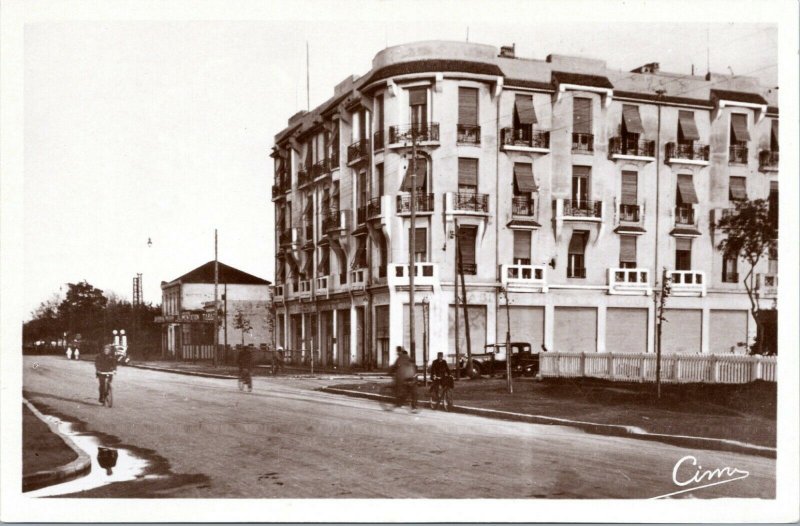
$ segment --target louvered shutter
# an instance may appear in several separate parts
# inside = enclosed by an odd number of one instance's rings
[[[637,251],[636,250],[636,236],[620,236],[620,262],[636,264]]]
[[[532,172],[532,164],[526,163],[514,163],[514,182],[517,192],[521,194],[533,193],[538,191]]]
[[[458,124],[473,126],[478,125],[478,89],[474,88],[469,88],[459,87],[459,103]]]
[[[731,114],[731,126],[734,139],[741,142],[751,140],[747,126],[747,116],[743,114]]]
[[[474,265],[476,262],[476,242],[477,228],[473,226],[461,226],[459,229],[459,243],[461,252],[462,264],[469,265]]]
[[[515,97],[515,110],[519,124],[526,125],[531,125],[537,122],[535,111],[533,106],[532,97],[528,95],[517,94]]]
[[[700,139],[694,118],[694,113],[691,111],[679,110],[679,129],[681,136],[684,140],[691,141],[698,140]]]
[[[573,101],[573,133],[592,134],[592,112],[591,99],[583,98],[575,98]]]
[[[625,104],[623,106],[623,118],[627,133],[643,134],[645,132],[642,124],[638,106]]]
[[[570,241],[568,249],[568,254],[583,254],[585,249],[585,243],[587,236],[587,232],[578,230],[573,232]]]
[[[730,200],[747,200],[746,183],[746,178],[742,177],[730,177],[729,182],[729,196]]]
[[[692,175],[688,174],[678,174],[678,191],[682,203],[687,204],[698,204],[698,199],[693,184]]]
[[[637,172],[627,171],[622,171],[622,182],[621,203],[628,205],[636,205],[638,197],[638,181],[637,183],[638,176]]]
[[[475,186],[477,191],[478,179],[478,159],[464,158],[458,158],[458,164],[459,168],[458,175],[458,180],[459,186]]]
[[[427,88],[415,88],[409,90],[409,106],[426,105],[427,103]]]
[[[529,260],[531,256],[531,238],[532,236],[530,231],[514,231],[514,252],[513,256],[515,260],[521,259]]]

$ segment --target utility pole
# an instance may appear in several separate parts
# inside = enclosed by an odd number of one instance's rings
[[[456,380],[460,380],[460,356],[459,333],[459,303],[458,280],[458,257],[457,246],[456,248],[454,270],[454,290],[455,312],[454,335],[454,344],[456,355]],[[458,240],[456,238],[456,244],[458,244]]]
[[[663,323],[667,321],[664,315],[664,311],[666,300],[671,291],[671,284],[665,267],[662,271],[661,287],[657,309],[657,337],[656,360],[656,382],[657,398],[661,399],[661,340]]]
[[[214,366],[218,365],[218,346],[219,334],[218,330],[219,326],[218,319],[218,238],[217,229],[215,229],[214,236],[214,347],[212,356]]]
[[[410,354],[412,363],[416,366],[415,341],[415,281],[414,279],[416,271],[415,261],[416,235],[416,140],[417,130],[413,118],[411,125],[412,145],[411,175],[410,224],[409,251],[409,332]]]
[[[505,296],[507,321],[506,340],[506,365],[507,387],[507,392],[512,395],[513,391],[513,384],[511,366],[511,350],[510,343],[511,345],[510,328],[510,314],[508,293],[508,289],[501,289]]]
[[[458,274],[460,275],[460,281],[463,295],[462,298],[467,353],[467,368],[468,374],[472,374],[473,365],[471,351],[471,340],[468,316],[468,301],[464,275],[460,239],[460,228],[457,219],[454,220],[456,235],[457,261]]]
[[[429,325],[429,304],[427,298],[425,298],[422,303],[423,311],[423,363],[424,361],[423,370],[423,385],[427,387],[427,365],[429,358],[428,345],[429,347],[429,335],[428,331]]]
[[[224,359],[227,363],[228,354],[228,335],[227,312],[227,283],[225,281],[223,291],[223,312],[224,334]]]

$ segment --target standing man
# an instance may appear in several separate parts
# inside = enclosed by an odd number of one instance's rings
[[[97,355],[95,360],[96,376],[99,381],[99,401],[102,405],[105,401],[107,383],[110,384],[113,377],[107,373],[115,373],[117,369],[117,362],[113,352],[113,345],[105,345],[101,353]],[[104,376],[108,376],[107,380]]]

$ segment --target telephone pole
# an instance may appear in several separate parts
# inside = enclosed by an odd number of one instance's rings
[[[411,186],[410,213],[409,261],[409,331],[410,355],[412,363],[416,366],[415,341],[415,279],[416,268],[415,264],[416,232],[416,139],[417,132],[416,125],[412,119],[411,127],[412,145],[411,176],[410,180]]]
[[[214,236],[214,330],[213,328],[214,336],[214,347],[212,355],[213,359],[213,365],[218,365],[218,352],[219,334],[218,327],[219,329],[218,310],[218,284],[219,280],[218,271],[218,238],[217,229],[215,229]]]

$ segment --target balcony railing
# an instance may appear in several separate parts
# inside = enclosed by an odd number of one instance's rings
[[[517,216],[532,217],[536,215],[536,201],[532,198],[528,196],[514,196],[512,199],[512,215]]]
[[[637,204],[623,204],[625,203],[619,205],[619,222],[640,223],[640,206]]]
[[[311,166],[305,166],[298,171],[298,186],[300,187],[304,186],[313,182],[313,177],[311,173]]]
[[[480,144],[481,140],[481,127],[476,125],[457,124],[457,142],[463,144]]]
[[[382,208],[381,204],[382,200],[382,197],[375,197],[370,199],[367,208],[367,218],[370,219],[382,216]]]
[[[330,172],[330,159],[325,158],[312,165],[311,170],[311,176],[313,180],[321,176]]]
[[[546,275],[546,265],[517,264],[510,265],[501,265],[501,283],[512,290],[517,289],[541,289],[542,292],[547,292]]]
[[[704,272],[700,271],[668,271],[668,277],[671,282],[672,295],[677,296],[686,296],[695,295],[706,296],[706,288]]]
[[[376,151],[384,149],[384,130],[379,130],[373,133],[373,146]]]
[[[398,126],[389,126],[389,145],[410,145],[415,137],[417,143],[432,142],[439,142],[439,124],[432,122],[430,123],[416,123],[408,125]]]
[[[682,160],[695,161],[709,161],[709,155],[710,149],[708,145],[692,143],[677,143],[671,142],[666,144],[666,154],[667,162],[674,162]]]
[[[415,212],[434,212],[434,194],[430,193],[420,193],[415,195]],[[410,213],[412,200],[410,195],[400,195],[396,197],[397,201],[396,208],[398,214]]]
[[[549,149],[549,142],[550,136],[549,131],[544,131],[532,130],[528,128],[515,128],[509,127],[501,130],[501,143],[503,147],[509,146],[527,148]]]
[[[329,276],[321,276],[316,278],[316,283],[315,281],[316,289],[317,294],[323,294],[327,293],[329,285]]]
[[[592,134],[578,133],[572,133],[572,152],[593,152],[594,141],[594,137]]]
[[[366,268],[359,268],[350,271],[350,286],[351,290],[363,290],[366,285]]]
[[[655,141],[634,139],[629,137],[612,137],[609,142],[609,154],[612,156],[625,156],[646,157],[651,158],[655,157]]]
[[[695,225],[695,211],[693,205],[679,205],[675,207],[675,225]]]
[[[454,209],[460,211],[479,212],[488,213],[488,195],[468,192],[459,192],[454,195]]]
[[[347,151],[348,155],[348,164],[355,162],[359,160],[364,159],[368,156],[369,150],[369,139],[363,139],[358,141],[357,141],[349,146]]]
[[[577,217],[602,218],[602,201],[570,200],[569,199],[564,201],[564,208],[563,215],[566,217]]]
[[[567,278],[578,278],[582,279],[586,278],[586,267],[573,267],[567,266]]]
[[[743,145],[731,145],[729,148],[729,163],[736,164],[747,164],[748,160],[748,147]]]
[[[298,294],[302,297],[307,297],[311,295],[312,282],[309,278],[308,280],[299,280],[299,289]]]
[[[759,155],[759,168],[763,170],[768,169],[777,169],[779,164],[779,151],[762,150]]]
[[[413,264],[415,281],[415,285],[434,285],[438,280],[437,266],[433,263],[425,262],[418,262]],[[398,286],[408,285],[409,277],[409,264],[388,264],[388,281],[390,286]]]
[[[322,228],[324,232],[350,230],[350,210],[339,210],[331,209],[328,213],[323,216]]]
[[[275,300],[279,300],[283,299],[284,295],[284,285],[275,285],[273,288],[273,299]]]
[[[609,290],[609,294],[640,294],[643,292],[648,295],[652,292],[649,280],[649,270],[644,268],[611,268],[608,270]]]

